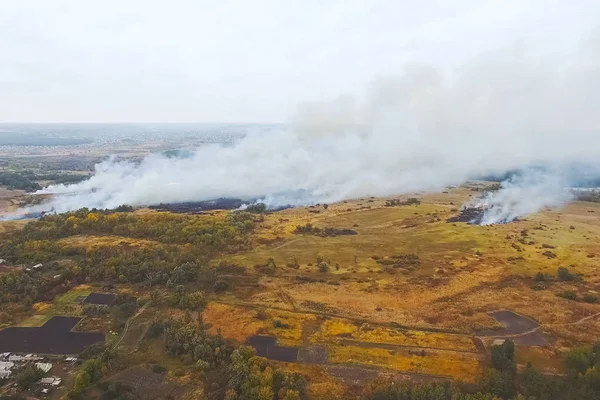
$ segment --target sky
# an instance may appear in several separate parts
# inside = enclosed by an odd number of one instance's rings
[[[430,0],[426,1],[328,0],[281,1],[273,0],[172,0],[168,2],[150,0],[106,1],[76,0],[0,0],[0,122],[170,122],[271,123],[286,122],[301,104],[330,100],[344,95],[359,96],[375,81],[402,73],[407,65],[426,64],[448,71],[460,69],[464,62],[488,51],[524,45],[529,51],[558,56],[572,52],[600,21],[600,2],[596,0]]]

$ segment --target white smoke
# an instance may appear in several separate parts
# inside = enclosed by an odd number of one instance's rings
[[[488,225],[509,222],[524,217],[545,207],[557,207],[565,204],[573,198],[570,188],[566,187],[566,179],[561,171],[551,171],[529,170],[520,175],[513,177],[502,183],[501,189],[495,192],[489,192],[479,199],[467,205],[486,210],[479,225]]]
[[[439,189],[481,175],[537,164],[549,165],[579,161],[597,165],[600,154],[600,82],[599,41],[588,40],[573,52],[548,56],[528,56],[528,50],[519,47],[488,53],[450,72],[431,66],[409,66],[396,77],[377,78],[362,101],[346,96],[332,102],[303,105],[288,128],[249,134],[232,146],[209,145],[197,149],[191,157],[179,159],[153,155],[138,163],[110,159],[98,165],[93,177],[79,184],[50,186],[41,192],[57,195],[55,199],[39,208],[60,212],[84,207],[113,208],[123,204],[139,206],[161,203],[206,200],[222,197],[261,199],[269,206],[294,205],[336,201],[365,196],[379,196]],[[532,182],[527,181],[507,183],[503,189],[486,200],[493,208],[486,217],[487,223],[536,212],[540,207],[557,205],[566,200],[562,190],[555,190],[551,179]]]

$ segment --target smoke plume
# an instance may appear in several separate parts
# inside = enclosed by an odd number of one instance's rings
[[[155,154],[138,163],[110,159],[96,166],[95,176],[80,184],[50,186],[41,192],[56,194],[55,199],[41,207],[59,212],[85,207],[112,208],[125,204],[140,206],[172,202],[195,201],[226,197],[263,200],[268,206],[299,205],[367,196],[381,196],[425,190],[435,190],[479,176],[540,164],[557,166],[554,170],[560,172],[560,166],[575,162],[597,166],[600,154],[600,84],[599,41],[586,39],[573,52],[554,55],[538,55],[520,46],[484,54],[460,67],[450,71],[433,66],[408,66],[395,77],[377,77],[362,99],[345,96],[333,101],[303,105],[285,128],[249,134],[231,146],[209,145],[196,149],[190,157],[174,159]],[[567,200],[563,189],[571,183],[556,173],[530,177],[504,183],[503,189],[483,200],[490,207],[484,223],[493,223],[529,214],[545,206],[557,206]]]

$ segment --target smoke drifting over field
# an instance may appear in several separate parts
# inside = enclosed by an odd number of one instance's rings
[[[555,56],[529,56],[528,49],[516,47],[486,54],[449,73],[433,66],[409,66],[397,76],[377,78],[361,101],[347,96],[331,102],[308,104],[301,107],[286,129],[249,134],[232,146],[209,145],[198,149],[188,158],[169,158],[154,154],[137,164],[110,159],[96,166],[95,176],[80,184],[51,186],[42,191],[59,195],[43,208],[60,212],[85,207],[112,208],[125,204],[137,206],[230,197],[245,199],[261,198],[268,206],[298,205],[366,196],[381,196],[425,190],[435,190],[479,176],[534,165],[552,165],[552,171],[560,171],[575,161],[596,167],[600,154],[600,84],[599,41],[586,39],[574,52]],[[534,212],[544,206],[554,206],[568,200],[563,188],[571,183],[557,172],[542,176],[522,177],[519,181],[507,182],[502,190],[483,200],[486,205],[493,205],[483,223],[495,223]]]

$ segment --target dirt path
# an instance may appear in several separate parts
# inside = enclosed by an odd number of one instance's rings
[[[266,309],[270,309],[300,314],[311,314],[324,317],[341,319],[361,323],[367,322],[371,325],[388,328],[410,330],[433,333],[442,333],[452,335],[473,337],[471,333],[464,331],[460,331],[449,329],[420,327],[403,325],[398,323],[390,322],[379,322],[371,321],[367,318],[351,317],[333,313],[315,311],[313,310],[304,310],[298,311],[287,308],[274,306],[269,306],[247,302],[218,300],[210,300],[214,303],[262,310]]]
[[[484,354],[477,351],[458,350],[430,347],[425,347],[410,345],[400,345],[384,343],[367,342],[350,339],[341,339],[340,343],[345,346],[351,346],[363,348],[376,348],[388,350],[396,350],[423,351],[431,353],[448,354],[463,354],[471,356],[475,358],[481,359],[485,358]]]
[[[132,321],[145,311],[147,309],[151,302],[149,301],[143,306],[132,316],[128,319],[125,325],[123,332],[120,337],[116,340],[112,347],[113,349],[117,349],[120,344],[127,333]]]
[[[525,336],[536,332],[544,327],[555,326],[570,326],[577,325],[588,320],[598,317],[600,313],[597,313],[592,315],[582,318],[574,322],[569,323],[553,324],[542,324],[534,328],[527,331],[516,334],[496,335],[480,335],[477,337],[488,338],[515,338]]]
[[[278,250],[293,243],[297,242],[301,240],[301,238],[297,238],[286,242],[274,248],[270,249],[271,250]]]

